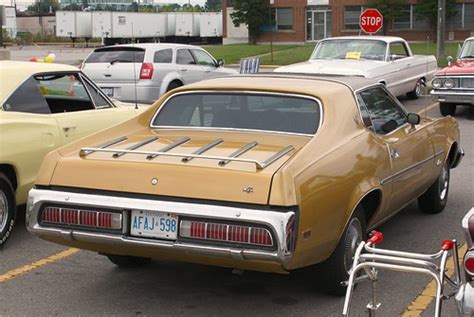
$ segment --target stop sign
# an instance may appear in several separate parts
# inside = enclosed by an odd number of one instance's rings
[[[367,9],[362,12],[362,13],[359,20],[359,24],[362,30],[366,33],[375,33],[379,31],[382,27],[383,25],[383,17],[381,13],[376,9]]]

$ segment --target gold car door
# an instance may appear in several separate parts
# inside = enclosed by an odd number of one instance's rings
[[[358,92],[358,98],[359,104],[366,108],[370,116],[371,128],[377,136],[386,146],[390,158],[391,170],[389,175],[380,181],[382,185],[389,189],[390,195],[390,201],[387,215],[400,209],[422,194],[431,180],[434,172],[434,159],[432,142],[426,126],[426,121],[422,121],[415,125],[408,123],[408,114],[399,103],[384,87],[378,85]],[[415,113],[410,115],[420,118]]]

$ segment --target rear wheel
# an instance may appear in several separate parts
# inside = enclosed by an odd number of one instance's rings
[[[4,245],[8,239],[10,235],[14,225],[16,212],[15,199],[13,187],[11,183],[8,179],[4,174],[0,173],[0,247]]]
[[[440,105],[440,111],[443,116],[445,116],[449,115],[454,116],[456,109],[456,105],[457,104],[440,102],[439,107]]]
[[[409,92],[406,94],[409,99],[416,99],[420,97],[422,92],[422,88],[424,84],[424,80],[423,79],[419,79],[416,83],[414,90]]]
[[[347,288],[340,283],[346,281],[349,279],[349,272],[352,267],[354,256],[357,248],[361,241],[365,239],[366,229],[366,222],[364,212],[362,207],[358,206],[348,223],[346,228],[335,250],[328,260],[325,261],[322,265],[322,281],[324,284],[324,291],[329,294],[341,296],[345,294]]]
[[[437,180],[433,183],[425,193],[418,198],[419,207],[423,212],[428,213],[434,214],[439,213],[444,210],[447,202],[448,196],[450,176],[449,161],[446,161]]]
[[[104,254],[112,263],[122,268],[131,268],[143,266],[151,262],[151,258],[147,258],[130,256],[116,255],[108,254]]]
[[[184,85],[180,82],[178,81],[174,81],[170,83],[167,89],[167,92],[179,87],[183,86]]]

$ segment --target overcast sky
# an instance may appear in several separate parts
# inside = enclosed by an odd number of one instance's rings
[[[188,3],[188,0],[155,0],[155,4],[176,3],[183,4]],[[191,4],[195,4],[204,5],[206,1],[207,0],[190,0]],[[33,0],[16,0],[16,3],[18,4],[31,3],[35,1]],[[0,0],[0,5],[11,5],[12,1],[13,0]]]

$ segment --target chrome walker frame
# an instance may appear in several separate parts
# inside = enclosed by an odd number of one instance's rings
[[[439,317],[441,312],[441,304],[442,300],[451,298],[455,294],[461,283],[461,278],[458,253],[458,246],[456,240],[444,240],[438,252],[431,254],[427,254],[406,252],[383,249],[379,249],[374,246],[383,241],[383,237],[382,233],[373,231],[367,242],[362,241],[359,245],[355,252],[353,265],[351,269],[348,281],[341,283],[347,287],[342,316],[348,316],[355,284],[369,279],[372,283],[372,298],[366,307],[370,317],[374,317],[381,304],[377,302],[377,291],[378,269],[402,272],[421,273],[432,277],[436,283],[436,288],[435,317]],[[454,268],[454,280],[447,275],[446,268],[449,253],[453,254]],[[448,283],[453,290],[452,293],[444,294],[444,285]],[[359,276],[357,274],[363,269],[366,274]]]

